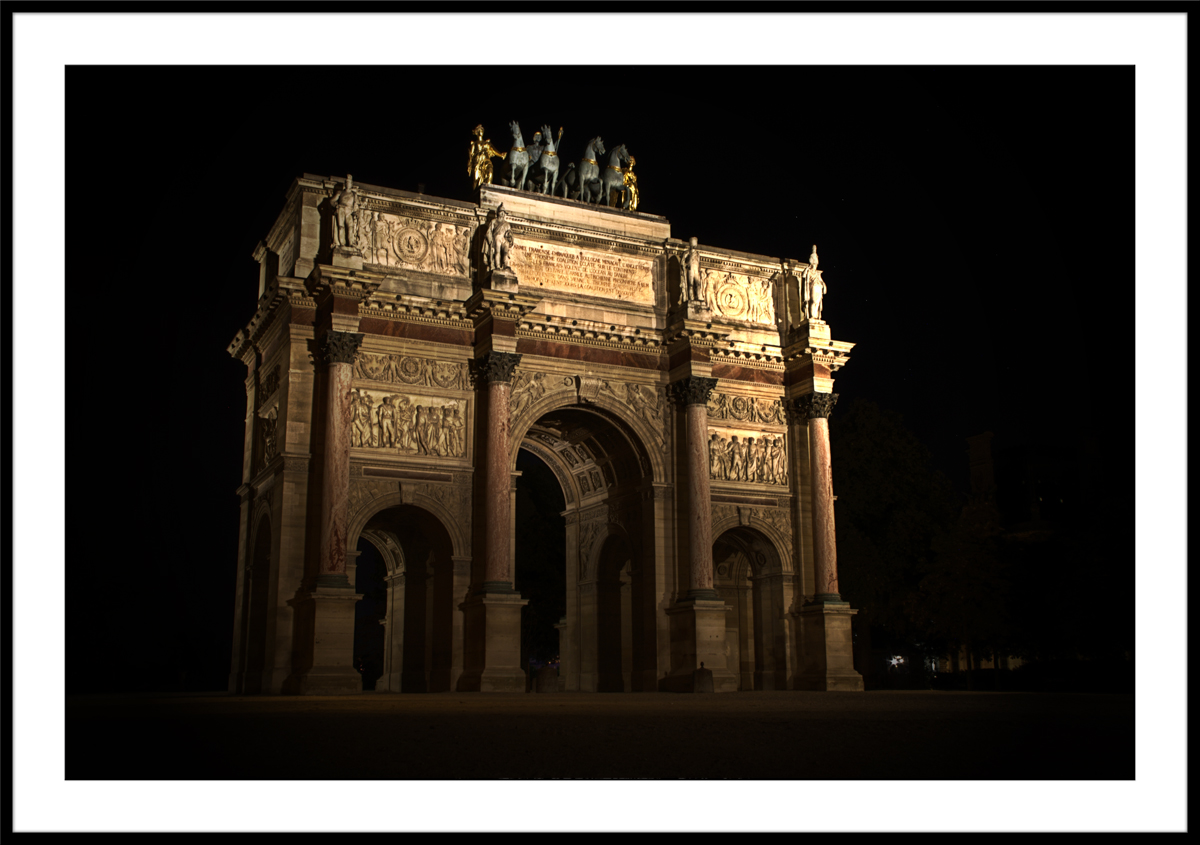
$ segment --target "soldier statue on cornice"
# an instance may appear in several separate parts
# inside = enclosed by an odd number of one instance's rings
[[[357,239],[357,217],[356,213],[358,206],[358,188],[353,185],[352,176],[348,174],[344,186],[336,191],[330,200],[334,214],[333,226],[334,242],[331,246],[338,247],[344,247],[354,249]]]
[[[510,252],[513,245],[513,237],[504,206],[500,204],[492,221],[488,224],[484,237],[482,246],[485,269],[490,272],[510,270],[509,262]]]

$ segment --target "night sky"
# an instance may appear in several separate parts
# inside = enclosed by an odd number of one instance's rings
[[[587,139],[600,134],[609,149],[623,142],[636,158],[642,211],[667,217],[674,237],[751,253],[805,260],[815,242],[828,288],[824,315],[835,339],[858,343],[835,385],[842,404],[861,397],[898,412],[961,494],[967,492],[966,437],[990,429],[998,445],[1068,444],[1088,434],[1101,437],[1113,497],[1133,510],[1134,440],[1127,434],[1134,401],[1135,159],[1134,68],[1126,66],[639,66],[640,56],[617,54],[623,65],[571,67],[557,47],[542,59],[531,43],[507,55],[538,60],[518,66],[406,66],[404,50],[348,49],[347,58],[397,63],[348,67],[71,67],[66,70],[66,392],[82,416],[66,415],[66,691],[135,689],[173,681],[182,661],[192,688],[222,688],[227,676],[232,623],[246,371],[225,349],[255,311],[258,269],[250,254],[278,216],[291,181],[304,172],[461,200],[475,200],[464,164],[471,129],[480,122],[497,148],[508,146],[507,121],[519,120],[527,141],[542,123],[565,127],[561,156],[577,162]],[[1183,308],[1183,298],[1167,288],[1164,305]],[[710,49],[686,60],[725,59]]]

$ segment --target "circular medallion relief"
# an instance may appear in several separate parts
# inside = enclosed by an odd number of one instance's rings
[[[429,247],[428,240],[425,234],[419,230],[411,227],[404,227],[395,234],[394,247],[398,257],[401,261],[413,264],[420,264],[428,252]]]
[[[728,277],[723,282],[719,283],[715,292],[716,305],[723,316],[738,318],[745,318],[749,304],[744,286],[732,277]]]

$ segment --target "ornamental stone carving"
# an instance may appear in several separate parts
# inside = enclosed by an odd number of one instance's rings
[[[673,383],[668,386],[669,393],[674,401],[681,406],[702,404],[707,405],[712,392],[717,384],[718,379],[695,376],[688,376]]]
[[[706,304],[712,311],[715,317],[775,325],[775,316],[773,282],[771,278],[753,277],[747,274],[714,270],[706,270],[702,287]]]
[[[331,329],[325,332],[319,343],[319,348],[322,358],[326,364],[353,364],[358,350],[364,337],[362,333],[335,331]]]
[[[382,394],[362,389],[353,389],[351,404],[351,447],[376,448],[407,455],[460,458],[466,457],[466,400],[407,394]]]
[[[452,362],[433,360],[401,355],[360,352],[356,359],[354,373],[356,378],[407,385],[436,387],[463,390],[467,389],[467,365],[462,362]]]
[[[662,395],[654,387],[640,384],[603,381],[602,389],[629,407],[650,429],[660,445],[664,442],[664,405]]]
[[[478,386],[491,383],[511,383],[515,370],[521,359],[522,355],[517,353],[507,353],[494,351],[471,361],[469,371],[473,382]]]
[[[783,425],[786,421],[782,400],[759,397],[747,397],[714,392],[708,403],[708,414],[710,419],[728,420]]]
[[[782,536],[789,541],[787,548],[780,550],[781,554],[786,554],[790,549],[790,541],[792,534],[792,520],[789,508],[757,508],[756,518],[760,519],[770,525]]]
[[[546,390],[546,373],[540,372],[520,372],[515,376],[510,397],[510,415],[514,420],[527,409],[535,404],[544,394]]]
[[[786,440],[784,436],[750,431],[737,431],[709,428],[709,465],[710,479],[782,486],[786,487],[788,483],[788,466],[786,450]]]
[[[281,381],[280,370],[280,366],[276,365],[265,375],[258,373],[259,383],[256,393],[257,402],[260,406],[274,394],[278,390]]]
[[[794,406],[797,413],[807,419],[822,418],[829,418],[839,394],[825,393],[811,393],[800,397],[795,400]]]
[[[579,551],[580,557],[580,579],[587,579],[591,573],[590,565],[593,548],[604,526],[601,521],[591,521],[581,526]]]

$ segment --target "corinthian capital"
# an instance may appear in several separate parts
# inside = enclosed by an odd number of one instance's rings
[[[521,359],[522,354],[499,352],[493,351],[470,362],[470,371],[472,379],[477,386],[489,383],[511,383],[514,372]]]
[[[320,352],[326,364],[335,364],[340,363],[353,364],[356,354],[363,339],[363,333],[345,332],[327,330],[319,343]]]
[[[684,405],[707,404],[711,395],[717,384],[718,379],[694,376],[690,376],[681,379],[669,385],[668,389],[672,398],[677,404]]]
[[[794,412],[806,419],[824,418],[828,419],[838,398],[838,394],[826,393],[812,393],[800,397],[794,401]]]

